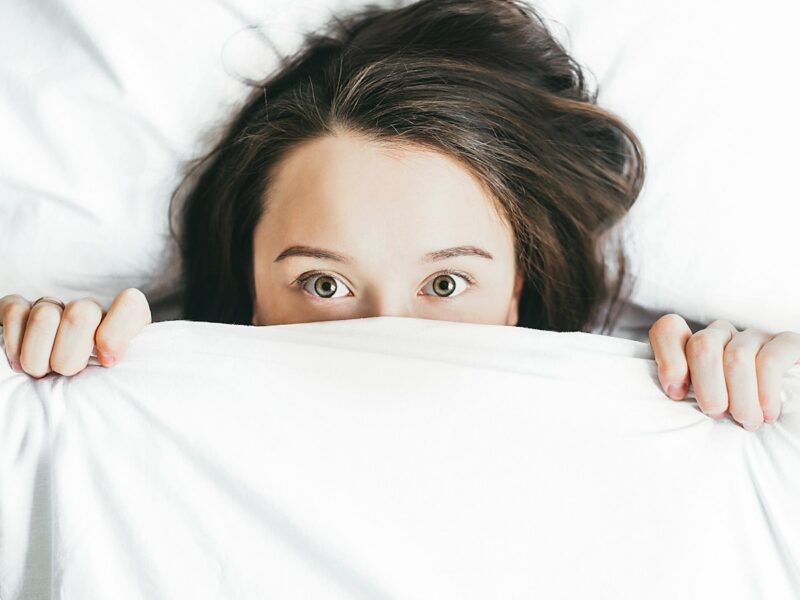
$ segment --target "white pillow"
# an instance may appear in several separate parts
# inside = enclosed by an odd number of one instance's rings
[[[67,4],[16,2],[0,4],[0,131],[0,294],[55,295],[67,300],[90,294],[107,304],[125,287],[141,287],[155,303],[172,289],[178,266],[167,245],[167,204],[185,161],[202,152],[209,129],[230,113],[247,91],[240,77],[260,78],[273,70],[278,61],[262,33],[284,54],[295,48],[303,31],[312,30],[338,8],[363,5],[353,0],[324,1],[190,0],[166,3],[148,0],[132,5],[75,0]],[[800,8],[780,0],[765,0],[756,11],[742,1],[728,4],[631,0],[544,0],[535,3],[578,61],[597,76],[600,103],[621,115],[642,138],[649,167],[643,194],[619,229],[635,274],[633,302],[652,311],[673,311],[700,322],[726,317],[740,327],[800,330],[800,242],[795,174],[800,123],[793,110],[800,84],[792,74],[800,46],[794,28]]]
[[[800,5],[782,0],[766,0],[756,8],[744,1],[725,2],[610,0],[598,2],[543,0],[537,5],[560,24],[554,30],[579,62],[589,67],[600,83],[598,102],[627,120],[644,145],[648,170],[642,195],[618,229],[635,275],[632,302],[653,311],[675,312],[705,324],[722,317],[740,327],[759,327],[769,331],[800,330],[800,198],[796,178],[799,161],[800,120],[796,112],[800,81],[795,73],[800,41],[796,31]]]

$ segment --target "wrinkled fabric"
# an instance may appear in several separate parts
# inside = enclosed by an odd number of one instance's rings
[[[37,599],[137,598],[651,598],[790,599],[800,596],[800,369],[794,368],[784,379],[783,412],[778,422],[749,433],[728,416],[716,422],[700,412],[693,396],[678,403],[662,394],[649,345],[636,341],[597,335],[392,317],[260,327],[178,321],[150,324],[132,341],[122,362],[109,369],[91,365],[73,378],[50,374],[37,381],[0,361],[0,596],[5,600]]]

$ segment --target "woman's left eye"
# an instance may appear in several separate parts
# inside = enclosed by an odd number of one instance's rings
[[[301,276],[295,282],[314,296],[324,299],[346,297],[349,290],[345,284],[339,285],[341,282],[338,278],[329,274],[316,272]],[[306,285],[310,280],[314,280],[313,291],[308,289]],[[336,296],[336,292],[342,290],[343,294]]]
[[[436,275],[422,288],[424,292],[431,285],[434,295],[441,297],[450,297],[460,295],[473,284],[474,280],[466,274],[454,271],[446,271]],[[457,283],[460,279],[463,287],[459,288]]]

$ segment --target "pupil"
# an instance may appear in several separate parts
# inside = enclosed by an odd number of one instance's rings
[[[436,283],[435,288],[446,293],[440,295],[449,296],[454,290],[454,283],[452,278],[448,275],[441,275],[436,278]]]
[[[332,278],[328,277],[321,277],[317,279],[315,286],[319,294],[325,297],[329,297],[329,291],[331,296],[336,290],[336,286],[335,282]]]

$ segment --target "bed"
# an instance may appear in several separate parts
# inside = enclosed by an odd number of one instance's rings
[[[786,374],[780,421],[750,433],[730,418],[706,418],[693,397],[675,403],[662,392],[647,337],[648,325],[665,312],[678,312],[696,329],[718,318],[772,332],[800,330],[795,152],[788,141],[800,138],[800,125],[788,105],[800,90],[787,61],[800,52],[795,7],[769,0],[754,12],[749,5],[631,0],[538,2],[556,32],[600,83],[599,102],[621,114],[643,140],[650,170],[641,198],[617,230],[631,264],[632,295],[614,336],[585,332],[561,332],[392,317],[260,327],[181,321],[175,304],[178,266],[168,234],[166,205],[185,162],[205,149],[217,123],[246,91],[246,79],[261,77],[332,11],[361,4],[353,1],[188,0],[174,3],[19,2],[0,5],[0,295],[95,297],[106,306],[126,286],[145,290],[156,320],[132,341],[123,362],[107,370],[94,364],[76,376],[33,379],[0,363],[0,600],[116,598],[675,598],[788,599],[800,596],[800,365]]]

